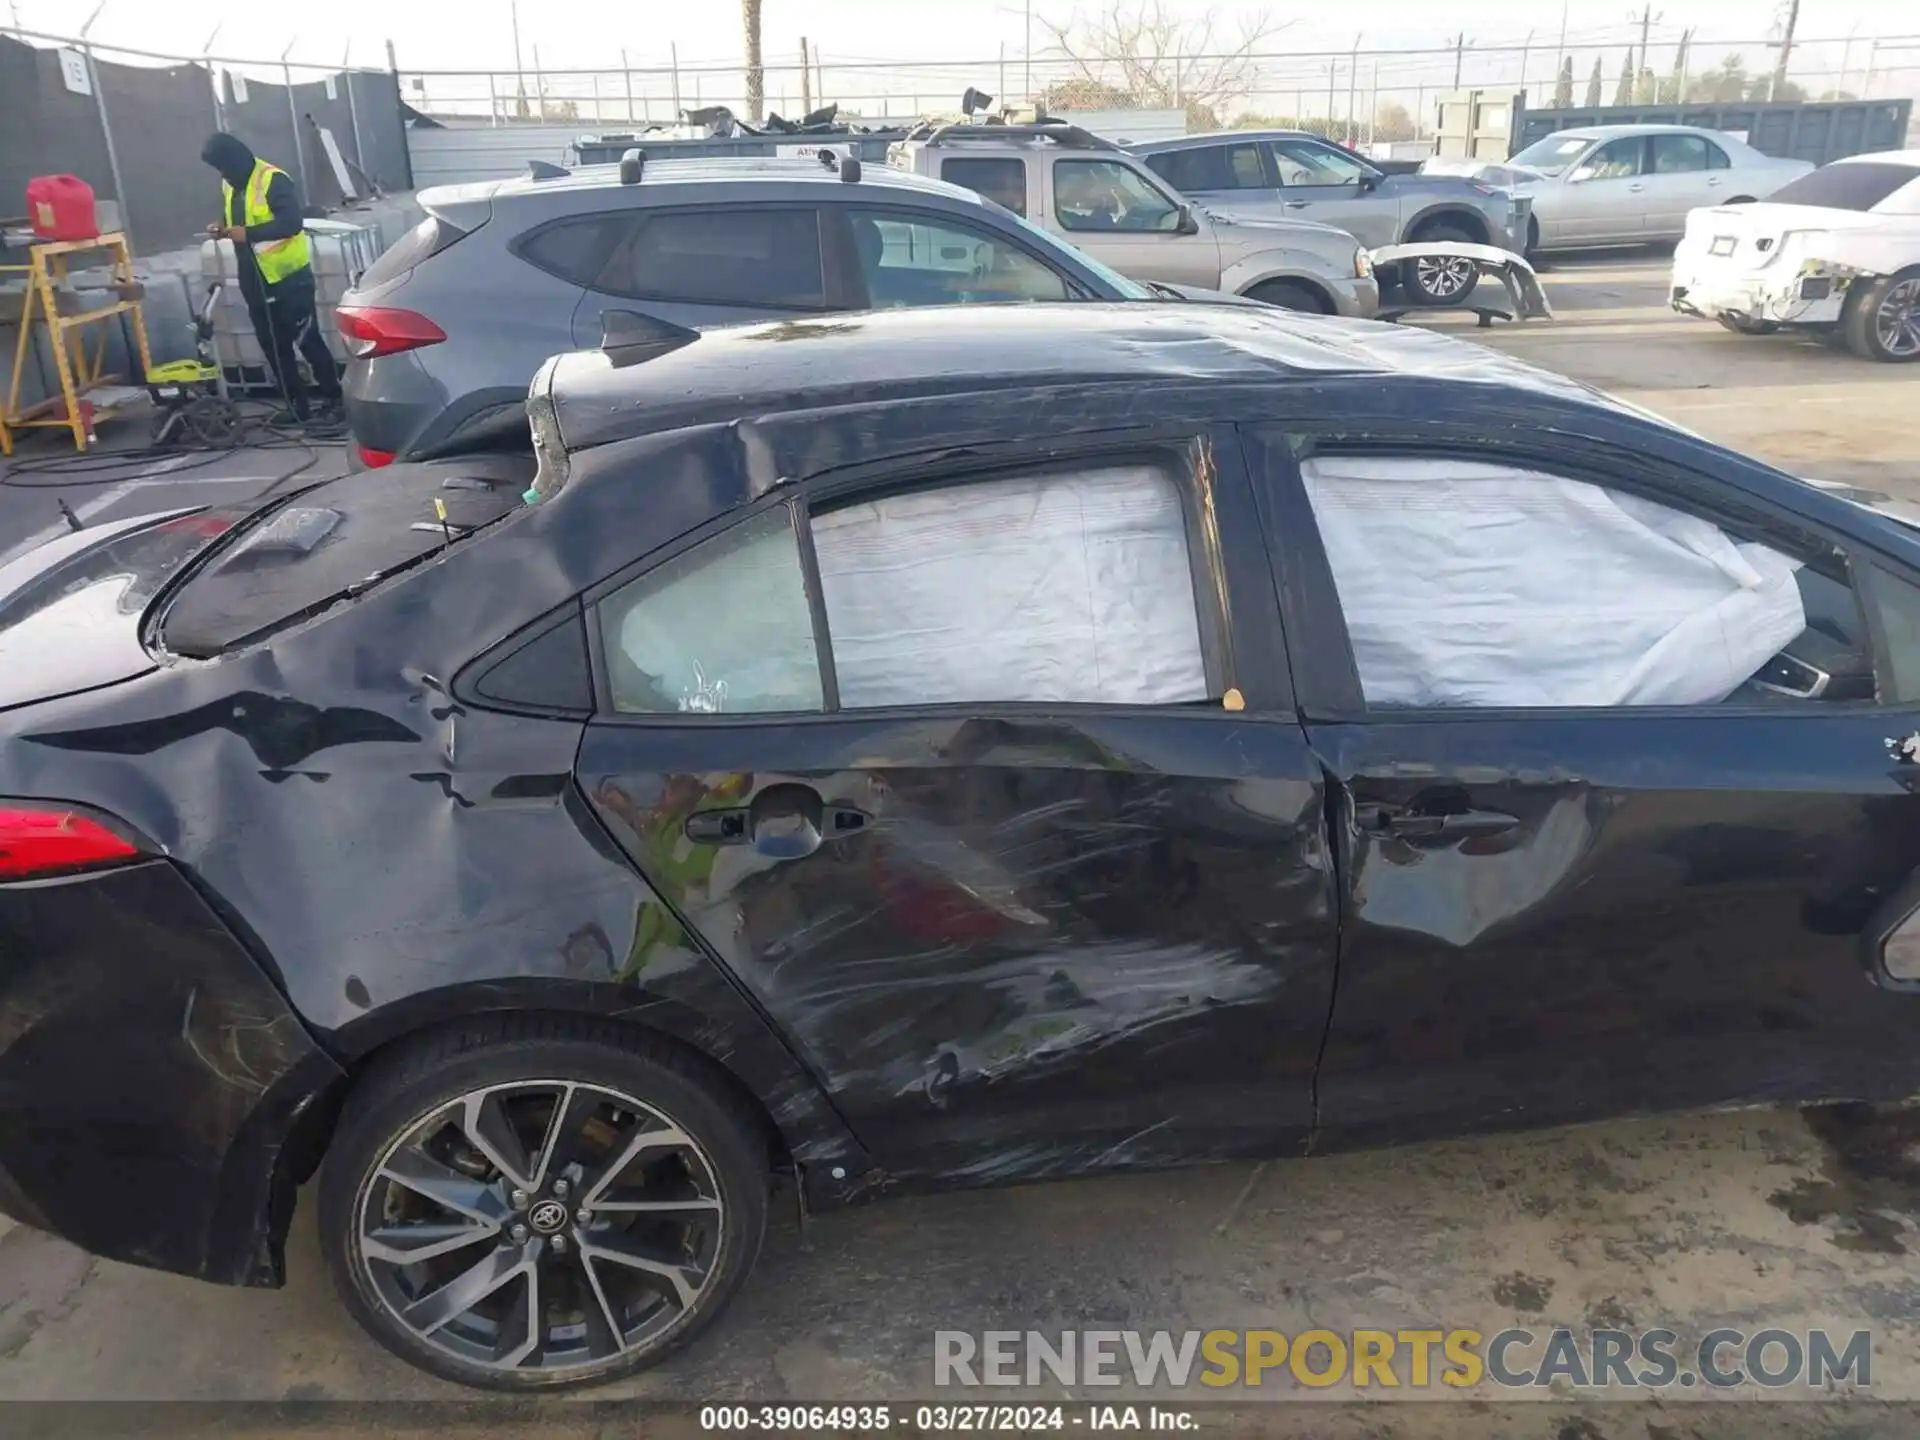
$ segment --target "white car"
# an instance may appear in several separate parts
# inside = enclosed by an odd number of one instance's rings
[[[1786,325],[1837,330],[1852,351],[1879,361],[1910,361],[1920,357],[1920,149],[1860,155],[1836,161],[1780,189],[1768,203],[1694,210],[1674,261],[1669,300],[1677,311],[1713,318],[1742,333],[1766,333]]]
[[[1731,134],[1690,126],[1641,124],[1587,127],[1554,132],[1498,164],[1435,158],[1421,166],[1425,173],[1464,173],[1532,200],[1528,253],[1577,248],[1649,244],[1680,239],[1688,212],[1700,206],[1760,200],[1814,167],[1808,162],[1767,156]]]

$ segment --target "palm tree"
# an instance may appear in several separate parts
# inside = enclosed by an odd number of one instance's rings
[[[746,104],[749,122],[756,124],[762,122],[764,107],[764,79],[761,38],[761,0],[742,0],[742,12],[745,34],[746,60]]]

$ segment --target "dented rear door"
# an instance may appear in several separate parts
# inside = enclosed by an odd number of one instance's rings
[[[1311,1126],[1311,1078],[1331,998],[1335,934],[1321,782],[1290,704],[1271,573],[1232,434],[1223,458],[1207,433],[1085,439],[1088,455],[985,455],[808,484],[598,596],[594,610],[603,700],[579,756],[580,783],[626,853],[786,1036],[869,1149],[894,1173],[958,1179],[1013,1178],[1282,1148],[1303,1142]],[[1012,632],[1052,612],[1046,594],[1099,584],[1118,607],[1159,593],[1187,609],[1199,651],[1140,681],[1155,699],[1131,704],[1109,671],[1103,698],[1074,699],[1098,680],[1084,647]],[[1180,508],[1172,530],[1122,517],[1116,566],[1029,573],[1020,552],[1023,505],[1112,475],[1163,477]],[[953,608],[994,616],[989,634],[926,606],[927,585],[909,571],[949,564],[956,546],[974,568]],[[1018,686],[978,672],[975,699],[950,693],[943,664],[926,659],[961,632],[989,670],[1005,659]],[[1159,647],[1172,632],[1145,613],[1103,618]],[[706,623],[727,612],[756,618],[751,636]],[[892,547],[915,524],[935,539],[924,553]],[[1123,670],[1139,657],[1124,644],[1105,658]],[[1177,529],[1187,558],[1166,565]],[[915,508],[956,495],[945,515]]]

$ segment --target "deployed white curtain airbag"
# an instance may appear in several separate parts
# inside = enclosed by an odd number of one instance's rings
[[[842,705],[850,707],[1004,701],[1172,704],[1207,697],[1183,511],[1172,479],[1151,468],[1134,466],[991,482],[887,497],[814,517],[813,534]]]
[[[1310,458],[1301,468],[1338,590],[1366,699],[1372,705],[1537,707],[1708,704],[1723,700],[1806,627],[1794,561],[1762,545],[1737,542],[1709,522],[1630,495],[1549,474],[1451,459],[1335,456]]]

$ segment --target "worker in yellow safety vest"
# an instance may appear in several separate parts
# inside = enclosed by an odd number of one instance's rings
[[[322,408],[332,412],[341,402],[338,368],[316,323],[316,288],[299,196],[288,174],[256,156],[239,138],[218,131],[205,142],[200,158],[222,176],[222,219],[208,227],[209,236],[234,242],[241,290],[257,336],[287,409],[275,418],[283,423],[305,421],[312,413],[308,390],[293,357],[296,347],[307,362]]]

